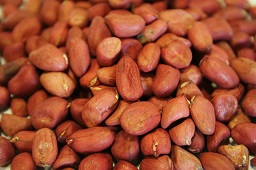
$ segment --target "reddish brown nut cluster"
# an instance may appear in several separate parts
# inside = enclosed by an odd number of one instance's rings
[[[0,64],[0,108],[1,114],[0,125],[1,129],[0,144],[0,167],[10,166],[11,170],[22,169],[36,169],[42,167],[67,170],[76,169],[121,170],[125,169],[158,170],[216,169],[237,170],[245,170],[256,165],[255,157],[256,149],[256,7],[250,5],[247,0],[124,0],[26,0],[0,0],[3,16],[0,23],[0,51],[4,62]],[[249,154],[254,157],[250,161]],[[6,111],[9,107],[11,114]],[[228,140],[233,139],[233,144]]]

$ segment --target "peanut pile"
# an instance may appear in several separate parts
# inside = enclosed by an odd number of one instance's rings
[[[0,66],[0,169],[8,166],[12,170],[28,169],[79,170],[129,170],[186,170],[190,169],[201,170],[245,170],[256,167],[256,6],[252,6],[247,0],[83,0],[0,0],[2,15],[0,26],[0,53],[2,57]]]

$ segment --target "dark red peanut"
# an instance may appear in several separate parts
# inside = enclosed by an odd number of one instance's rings
[[[90,155],[85,157],[80,163],[78,169],[79,170],[88,169],[103,170],[112,170],[113,166],[113,161],[111,155],[107,153],[94,153]]]
[[[142,160],[140,165],[140,169],[143,170],[148,170],[161,169],[172,170],[173,168],[173,162],[171,158],[167,155],[163,155],[156,158],[157,157],[146,157],[143,159]]]
[[[31,153],[32,151],[32,142],[34,138],[36,132],[34,131],[28,131],[24,130],[26,131],[20,131],[11,138],[10,141],[15,147],[18,151],[23,152],[27,152]]]
[[[15,156],[15,150],[14,148],[8,139],[2,136],[0,136],[0,153],[1,151],[0,166],[2,167],[9,164]]]

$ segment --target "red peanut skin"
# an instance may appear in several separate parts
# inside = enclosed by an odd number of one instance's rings
[[[102,3],[97,3],[92,5],[92,6],[88,8],[88,15],[89,21],[91,21],[95,18],[94,17],[98,16],[105,17],[111,10],[110,4],[106,2],[100,2]]]
[[[144,72],[149,72],[155,70],[159,62],[160,58],[160,48],[158,44],[154,43],[147,43],[142,49],[137,58],[137,63],[140,70]]]
[[[33,160],[31,153],[26,152],[22,152],[24,153],[21,153],[15,156],[12,161],[10,165],[10,168],[13,170],[26,169],[35,170],[37,169],[36,165]]]
[[[256,143],[255,137],[256,139],[256,134],[255,127],[256,129],[256,124],[252,123],[239,123],[231,129],[231,136],[236,143],[238,144],[242,144],[244,145],[249,149],[250,153],[256,153],[256,148],[255,141]]]
[[[167,131],[161,128],[157,128],[157,129],[150,133],[142,137],[140,144],[141,152],[142,152],[144,156],[153,156],[157,157],[160,155],[169,154],[171,150],[171,140],[169,135]]]
[[[227,141],[230,136],[230,129],[224,124],[218,121],[216,121],[215,128],[215,132],[211,135],[206,136],[206,146],[208,151],[212,152],[216,152],[219,146],[220,146],[229,142]]]
[[[42,167],[48,167],[52,165],[57,157],[58,151],[58,149],[56,137],[54,133],[51,129],[45,128],[41,128],[43,129],[38,130],[35,135],[32,144],[32,157],[36,165]]]
[[[190,115],[189,106],[188,100],[187,100],[185,96],[181,95],[176,97],[175,98],[169,99],[163,108],[161,116],[161,124],[162,128],[166,129],[167,128],[174,122],[182,118],[188,117]]]
[[[180,71],[168,65],[163,64],[159,64],[157,67],[155,77],[153,81],[152,88],[154,94],[159,97],[167,97],[171,95],[177,87],[179,82],[180,75]]]
[[[85,126],[82,118],[82,114],[83,108],[86,103],[86,101],[87,103],[89,99],[87,98],[77,98],[71,101],[70,112],[72,116],[73,119],[82,126],[84,127]]]
[[[102,90],[91,98],[83,107],[82,116],[84,123],[87,127],[92,127],[97,126],[102,122],[114,111],[118,104],[118,95],[116,91],[110,90]]]
[[[139,15],[145,20],[146,24],[148,24],[154,21],[158,18],[159,12],[152,4],[146,3],[144,3],[140,5],[132,10],[133,13],[137,15]]]
[[[79,130],[77,131],[67,138],[66,143],[67,141],[68,145],[78,153],[84,154],[89,153],[93,153],[101,151],[106,149],[111,146],[114,141],[114,134],[111,130],[106,127],[102,127],[98,126],[96,127],[90,127],[86,129]]]
[[[137,170],[138,168],[134,165],[133,164],[128,162],[128,161],[121,160],[117,162],[113,168],[113,170]]]
[[[27,103],[25,99],[21,98],[12,98],[10,103],[10,107],[12,111],[12,114],[15,115],[23,117],[26,117],[28,115],[27,108]]]
[[[195,131],[194,135],[191,140],[191,144],[188,146],[188,150],[193,153],[201,153],[205,148],[205,136],[197,129],[195,129]]]
[[[106,153],[94,153],[86,157],[81,161],[79,165],[78,170],[90,169],[101,170],[112,170],[113,166],[113,161],[111,155]]]
[[[163,156],[155,157],[146,157],[143,159],[142,160],[140,165],[140,169],[143,170],[152,170],[156,169],[161,170],[173,170],[173,163],[171,159],[168,155],[161,155]]]
[[[3,56],[5,60],[7,63],[14,60],[18,58],[26,57],[25,51],[24,48],[24,44],[21,42],[17,42],[13,44],[11,44],[9,45],[4,48],[3,52]]]
[[[97,77],[102,84],[109,86],[115,86],[116,84],[116,64],[108,67],[101,67],[101,68],[97,70]]]
[[[202,73],[206,78],[215,83],[221,88],[232,88],[236,87],[239,83],[239,78],[235,70],[226,63],[214,57],[208,56],[207,55],[202,58],[202,59],[199,66]]]
[[[0,86],[0,99],[1,97],[0,104],[0,110],[6,108],[9,103],[11,98],[10,99],[10,94],[7,88],[3,86]]]
[[[43,101],[48,98],[48,93],[47,95],[46,91],[41,89],[42,90],[38,90],[36,91],[28,98],[27,103],[27,109],[28,115],[31,115],[32,111],[38,103],[39,103]]]
[[[117,161],[124,160],[129,162],[133,164],[135,164],[137,163],[139,159],[140,147],[139,141],[139,137],[134,135],[129,134],[123,130],[122,130],[115,135],[115,140],[112,145],[111,148],[111,152],[113,156]]]
[[[123,56],[126,55],[130,57],[135,61],[137,61],[137,58],[143,47],[143,46],[137,39],[133,38],[122,38],[121,41],[121,46],[122,44],[121,50],[121,54],[119,55]]]
[[[185,39],[187,38],[180,37],[172,33],[166,33],[164,34],[156,40],[156,43],[159,44],[159,45],[161,48],[167,46],[168,46],[169,43],[172,43],[172,41],[180,42],[184,44],[185,45],[190,48],[192,45],[190,41],[191,40]]]
[[[140,78],[140,74],[138,66],[131,58],[127,56],[123,56],[118,62],[116,68],[116,84],[118,92],[124,100],[131,101],[135,101],[139,99],[143,94],[143,90]]]
[[[35,131],[31,131],[23,130],[25,131],[20,131],[13,136],[10,140],[10,141],[15,147],[18,151],[23,152],[27,152],[32,153],[32,142],[36,132]]]
[[[50,44],[46,44],[41,47],[33,51],[29,54],[29,60],[38,68],[45,71],[64,71],[68,66],[67,56],[60,50],[54,46]]]
[[[191,100],[193,96],[197,95],[204,96],[204,95],[197,85],[193,82],[193,81],[189,80],[185,82],[181,82],[178,87],[177,91],[176,96],[184,95],[188,100]]]
[[[46,40],[42,37],[38,35],[34,35],[34,36],[29,37],[26,42],[25,45],[25,51],[28,55],[29,54],[33,51],[48,43],[47,40]]]
[[[53,44],[54,46],[59,47],[65,44],[67,38],[68,30],[68,26],[66,22],[64,21],[59,21],[55,22],[50,31],[49,36],[49,43]]]
[[[200,21],[195,21],[197,22],[194,22],[188,32],[188,38],[191,42],[193,47],[198,51],[203,52],[209,52],[211,49],[212,43],[213,45],[213,40],[211,34],[206,25],[206,24]]]
[[[246,114],[252,117],[256,117],[256,103],[255,105],[256,97],[256,89],[252,89],[248,91],[245,95],[243,99],[241,104],[242,108]]]
[[[9,141],[8,139],[2,136],[0,136],[0,148],[1,156],[0,163],[0,167],[2,167],[9,164],[15,156],[15,149]]]
[[[222,170],[222,168],[226,169],[235,170],[235,166],[234,165],[231,161],[230,159],[223,155],[219,153],[211,152],[205,152],[200,154],[200,160],[202,164],[204,169],[208,169],[217,170],[221,168]]]
[[[58,11],[60,4],[60,3],[61,2],[57,1],[46,0],[42,2],[42,6],[40,10],[39,16],[43,23],[49,26],[53,25],[57,20],[58,18]]]
[[[131,37],[136,36],[142,31],[145,26],[145,22],[143,18],[141,16],[133,14],[123,14],[125,15],[119,14],[113,14],[113,13],[105,16],[105,20],[111,31],[116,37],[123,38]]]
[[[198,66],[191,64],[189,66],[185,68],[180,70],[181,74],[180,75],[180,83],[184,82],[189,81],[189,80],[194,82],[195,84],[199,85],[201,83],[202,79],[202,74]]]
[[[88,45],[86,41],[85,41],[81,38],[73,38],[70,42],[69,48],[67,49],[68,51],[69,63],[72,70],[77,77],[80,77],[85,74],[89,67],[90,63],[90,54]]]
[[[206,135],[210,135],[214,133],[215,127],[215,115],[214,108],[210,101],[202,96],[198,95],[192,98],[190,102],[190,112],[193,120],[196,126],[202,133]]]
[[[65,119],[68,113],[69,102],[65,99],[60,97],[54,96],[48,98],[47,99],[40,103],[35,107],[30,115],[32,124],[35,129],[48,128],[52,129],[54,128],[61,122]]]

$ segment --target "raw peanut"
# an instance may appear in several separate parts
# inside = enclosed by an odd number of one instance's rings
[[[112,33],[117,37],[121,38],[137,36],[143,29],[145,25],[145,21],[144,20],[141,16],[133,14],[127,14],[121,15],[123,14],[117,14],[112,13],[105,16],[105,21],[106,23],[109,27]]]
[[[46,91],[42,90],[38,90],[36,91],[32,94],[31,95],[28,99],[27,102],[27,109],[28,115],[32,115],[31,114],[33,110],[36,106],[39,103],[43,101],[48,98],[48,93],[47,95]]]
[[[22,152],[24,153],[21,153],[15,156],[12,161],[10,165],[10,167],[12,170],[16,170],[25,169],[35,170],[37,169],[36,165],[33,160],[31,153],[26,152]]]
[[[70,103],[66,100],[60,97],[54,96],[52,96],[41,102],[37,104],[30,115],[32,124],[35,129],[48,128],[53,129],[65,119],[68,113],[68,109],[70,105]]]
[[[120,118],[120,123],[123,129],[128,133],[134,135],[142,135],[152,130],[156,127],[157,127],[160,122],[160,112],[156,105],[150,102],[146,101],[142,101],[138,102],[135,102],[126,107],[123,111]]]
[[[0,110],[5,109],[8,105],[11,99],[9,92],[7,88],[3,86],[0,86],[0,99],[1,97],[0,104]]]
[[[212,152],[216,152],[219,146],[220,146],[224,144],[228,143],[228,139],[230,136],[230,129],[224,124],[218,121],[216,121],[215,126],[215,130],[213,134],[211,135],[206,136],[206,146],[208,150],[208,151]]]
[[[116,84],[118,92],[124,100],[133,101],[135,101],[139,99],[143,94],[143,90],[140,78],[140,74],[138,66],[131,58],[127,56],[123,56],[118,62],[116,68]]]
[[[142,152],[144,156],[153,156],[158,157],[161,155],[167,155],[170,153],[171,149],[171,140],[169,135],[167,131],[161,128],[158,128],[153,131],[142,137],[140,144],[141,152]]]
[[[110,147],[114,141],[114,134],[111,130],[106,127],[102,127],[98,126],[96,127],[90,127],[85,129],[79,130],[75,132],[70,136],[68,137],[66,141],[68,145],[78,153],[84,154],[88,153],[92,153],[99,152],[106,149]]]
[[[14,42],[23,42],[27,40],[31,36],[39,34],[40,30],[41,32],[41,27],[42,27],[40,22],[38,18],[36,17],[27,17],[29,18],[25,18],[22,20],[13,28],[12,35]]]
[[[34,15],[30,12],[25,10],[21,10],[19,9],[17,10],[16,10],[11,14],[9,16],[4,18],[2,22],[4,28],[8,29],[12,29],[11,30],[22,20],[29,17],[33,16]]]
[[[249,163],[249,152],[247,148],[243,145],[233,145],[235,146],[229,145],[223,145],[219,147],[218,150],[219,153],[224,155],[230,159],[235,165],[236,169],[239,169],[244,170],[248,169]]]
[[[120,160],[124,160],[134,164],[138,163],[139,158],[140,148],[139,137],[134,135],[129,134],[123,130],[122,130],[115,135],[115,139],[111,147],[111,153],[114,158],[118,161]]]
[[[41,37],[47,41],[48,42],[49,42],[50,34],[52,29],[52,25],[51,27],[46,27],[48,28],[43,29],[40,35],[40,37]]]
[[[222,93],[224,94],[215,95],[211,100],[211,104],[212,102],[215,111],[216,119],[217,120],[221,122],[226,122],[230,120],[233,115],[234,115],[236,111],[238,106],[238,102],[234,95],[226,94]]]
[[[256,55],[253,49],[246,47],[248,48],[243,48],[237,51],[237,57],[239,58],[240,57],[244,57],[250,59],[254,61],[256,61]]]
[[[190,112],[193,120],[196,126],[202,133],[206,135],[210,135],[214,133],[215,127],[215,115],[214,108],[210,101],[202,96],[198,95],[197,95],[193,97],[192,98],[190,101]]]
[[[79,165],[78,170],[90,169],[99,170],[112,170],[113,166],[113,161],[111,155],[106,153],[94,153],[92,154],[87,156],[83,159]]]
[[[111,8],[116,9],[121,9],[119,8],[124,9],[125,9],[129,8],[131,4],[130,0],[120,0],[122,1],[118,0],[108,0],[108,4],[109,3]]]
[[[162,48],[166,46],[168,46],[169,43],[172,43],[172,41],[180,42],[184,44],[185,45],[190,48],[192,46],[191,42],[187,39],[182,37],[180,37],[172,33],[166,33],[164,34],[156,40],[156,43],[159,44],[160,47]]]
[[[186,12],[187,12],[191,15],[193,16],[193,17],[196,21],[205,19],[206,17],[207,19],[207,15],[201,8],[191,7],[186,9],[185,8]]]
[[[240,57],[233,60],[232,59],[231,65],[234,70],[235,70],[239,77],[242,82],[250,84],[256,84],[256,82],[254,78],[252,78],[256,76],[256,62],[246,58]]]
[[[167,98],[162,98],[154,96],[151,97],[147,100],[149,101],[156,105],[160,111],[163,111],[163,109],[167,103],[169,99]]]
[[[29,118],[17,116],[15,115],[5,113],[1,115],[1,128],[4,133],[5,134],[12,137],[13,136],[20,131],[25,130],[32,130],[32,126],[31,121]]]
[[[33,51],[29,54],[29,60],[38,68],[45,71],[64,71],[68,66],[68,59],[65,53],[64,53],[60,50],[54,46],[50,44],[46,44]]]
[[[255,19],[253,19],[250,21],[249,22],[246,18],[245,20],[240,20],[236,22],[238,23],[236,23],[239,30],[243,32],[245,32],[251,35],[254,35],[256,33],[256,29],[255,25],[256,21]]]
[[[245,9],[240,8],[235,6],[228,6],[225,8],[223,8],[214,14],[216,16],[222,16],[228,21],[243,19],[247,19],[245,18],[248,17],[248,14]]]
[[[111,10],[110,4],[107,2],[101,2],[94,4],[90,7],[88,9],[88,15],[89,21],[91,21],[95,18],[94,17],[98,16],[105,17]]]
[[[179,10],[179,8],[183,9],[187,8],[189,4],[189,0],[180,1],[178,0],[173,0],[170,4],[172,8],[178,8]]]
[[[56,20],[61,21],[66,21],[64,22],[68,21],[69,16],[71,12],[75,7],[75,2],[71,1],[64,1],[59,5],[58,14],[58,19]]]
[[[65,98],[69,97],[74,91],[75,89],[75,85],[73,81],[66,73],[60,72],[47,72],[40,75],[40,82],[41,84],[46,90],[47,91],[53,95]],[[57,87],[59,88],[56,88]]]
[[[198,51],[203,52],[209,52],[211,49],[212,43],[213,45],[213,40],[210,32],[207,27],[205,23],[201,21],[195,21],[192,25],[190,29],[188,31],[188,38],[191,42],[193,47]]]
[[[153,21],[157,20],[159,13],[159,12],[155,7],[154,8],[152,4],[148,3],[144,3],[140,5],[132,10],[133,13],[137,15],[139,15],[145,20],[146,24],[152,23]]]
[[[43,128],[39,130],[38,130],[35,135],[32,144],[32,157],[36,165],[40,167],[48,167],[52,165],[57,157],[58,151],[58,149],[56,137],[54,133],[51,129],[47,128]]]
[[[79,38],[84,40],[85,36],[84,32],[83,31],[80,27],[76,26],[72,27],[68,30],[68,33],[66,43],[66,49],[69,49],[70,48],[71,40],[75,38]]]
[[[121,54],[119,55],[123,56],[125,55],[130,57],[135,61],[137,61],[137,58],[143,47],[143,46],[137,39],[133,38],[122,38],[121,41]]]
[[[211,34],[213,41],[224,40],[231,40],[231,38],[233,35],[233,31],[230,25],[227,21],[223,16],[212,16],[207,18],[201,21],[204,22]]]
[[[245,113],[244,112],[241,107],[242,106],[238,106],[237,111],[235,114],[230,120],[228,124],[228,127],[231,129],[237,125],[237,124],[244,123],[250,123],[251,121],[249,116]]]
[[[91,22],[88,32],[88,36],[87,39],[90,51],[90,52],[94,57],[96,54],[96,49],[98,45],[103,39],[111,36],[111,33],[108,27],[105,22],[105,19],[101,16],[95,16]]]
[[[249,2],[242,0],[233,1],[231,0],[225,0],[225,2],[227,5],[228,6],[236,6],[244,9],[248,8],[249,4]]]
[[[153,96],[152,86],[154,77],[154,73],[153,75],[152,72],[150,72],[146,73],[142,72],[140,77],[143,90],[143,97],[149,97]]]
[[[117,107],[113,113],[105,120],[105,124],[110,126],[113,125],[111,126],[115,125],[119,125],[120,123],[120,117],[122,113],[123,110],[130,104],[131,104],[131,102],[123,101],[125,100],[120,100]]]
[[[89,67],[90,63],[90,55],[88,46],[86,42],[81,38],[72,38],[74,39],[70,40],[68,51],[68,55],[70,66],[72,70],[77,77],[80,77],[85,74]]]
[[[190,7],[199,8],[203,10],[207,15],[210,15],[216,12],[221,9],[221,6],[219,2],[210,0],[207,0],[203,2],[199,0],[192,0],[194,1],[189,1],[189,5],[188,6]]]
[[[234,165],[231,161],[230,159],[223,155],[219,153],[211,152],[205,152],[200,154],[200,160],[202,164],[204,169],[218,170],[224,168],[224,169],[235,170],[235,166]]]
[[[123,169],[128,170],[137,170],[138,168],[134,165],[133,164],[128,162],[128,161],[121,160],[119,161],[114,165],[113,170],[125,170]]]
[[[70,12],[68,19],[68,24],[71,26],[77,26],[81,28],[82,28],[88,25],[89,21],[89,17],[88,10],[81,8],[73,8]]]
[[[235,53],[230,45],[230,44],[225,41],[220,41],[217,43],[214,44],[216,45],[223,49],[227,54],[229,58],[229,63],[231,63],[231,61],[237,57]]]
[[[11,44],[9,45],[4,48],[3,52],[3,56],[5,60],[7,63],[14,60],[18,58],[25,57],[26,57],[24,48],[24,44],[21,42],[17,42],[13,44]]]
[[[175,145],[173,146],[172,147],[171,154],[171,158],[173,162],[174,168],[175,169],[179,170],[188,169],[197,169],[202,170],[202,165],[198,158],[196,156],[182,148],[182,147]],[[185,160],[187,161],[184,161]]]
[[[205,77],[214,83],[221,88],[233,88],[239,84],[239,78],[237,74],[234,69],[227,64],[227,63],[220,60],[214,57],[205,55],[202,59],[199,66],[202,73]]]
[[[234,33],[231,39],[231,43],[230,41],[232,47],[236,50],[239,50],[243,48],[251,48],[253,45],[253,40],[249,34],[241,31],[238,31],[234,32]]]
[[[115,109],[118,103],[118,99],[119,97],[116,91],[110,90],[103,90],[95,95],[84,105],[82,113],[82,117],[85,125],[88,127],[92,127],[97,126],[107,118]]]
[[[159,12],[159,18],[167,21],[168,29],[169,32],[182,37],[186,35],[187,35],[188,30],[191,25],[193,24],[194,20],[194,19],[189,13],[182,9],[168,9]]]
[[[97,60],[95,59],[91,59],[90,66],[88,69],[88,71],[81,77],[80,77],[79,81],[81,86],[85,88],[86,88],[100,84],[99,83],[97,77],[97,71],[100,67],[100,66]]]
[[[42,4],[39,15],[42,22],[47,25],[49,26],[52,25],[57,21],[58,17],[58,11],[60,4],[60,2],[58,1],[44,0],[42,3]]]
[[[161,59],[167,64],[175,68],[180,69],[187,67],[191,63],[192,59],[192,53],[189,47],[188,47],[183,43],[179,41],[175,40],[172,40],[172,41],[167,44],[169,45],[167,45],[162,48],[161,49]]]
[[[179,82],[180,72],[179,70],[174,68],[171,66],[164,64],[160,64],[157,66],[156,73],[152,86],[152,89],[154,94],[159,97],[166,97],[172,94],[177,87]]]
[[[27,54],[29,54],[33,51],[37,49],[46,44],[47,44],[47,41],[45,39],[38,35],[34,35],[34,36],[29,37],[26,42],[25,45],[25,50]]]
[[[101,68],[97,70],[97,77],[102,84],[109,86],[115,86],[116,84],[116,65],[111,65],[113,66],[105,67],[101,67]]]
[[[9,164],[15,156],[15,150],[14,148],[8,139],[2,136],[0,136],[0,151],[1,155],[0,162],[0,167],[2,167]]]
[[[188,117],[190,115],[189,106],[189,102],[186,98],[185,96],[181,95],[174,98],[168,100],[166,104],[164,106],[162,110],[161,119],[161,127],[165,129],[169,127],[172,123],[180,119]]]
[[[63,122],[56,127],[55,132],[57,139],[57,141],[62,143],[66,142],[66,139],[72,134],[76,131],[82,129],[82,127],[78,124],[71,120],[67,120]]]
[[[242,101],[241,105],[244,112],[248,115],[254,117],[256,117],[256,105],[255,103],[256,99],[255,95],[256,93],[256,89],[252,89],[248,91],[245,95]]]
[[[5,19],[6,18],[18,9],[19,8],[15,5],[11,3],[8,3],[2,6],[2,17],[3,15]]]
[[[188,146],[188,150],[193,153],[200,153],[204,150],[205,146],[205,138],[203,134],[196,128],[195,131],[194,135],[191,140],[191,144]]]
[[[13,43],[12,36],[11,32],[4,31],[6,32],[0,31],[0,50],[2,50],[7,46]]]
[[[119,56],[119,54],[121,50],[121,41],[119,38],[115,37],[108,37],[106,38],[105,38],[101,41],[99,43],[96,49],[96,57],[98,61],[99,65],[104,66],[112,66],[116,61]]]
[[[27,104],[25,100],[26,99],[20,98],[12,98],[10,102],[10,108],[12,112],[12,114],[17,116],[26,117],[28,115],[27,108]]]
[[[18,151],[23,152],[27,152],[31,153],[32,151],[32,142],[34,138],[36,132],[34,131],[29,131],[23,130],[25,131],[20,131],[13,136],[10,140],[10,141],[15,147]]]
[[[240,101],[242,98],[244,94],[245,90],[245,88],[243,84],[239,83],[238,86],[235,87],[231,89],[216,88],[212,93],[211,96],[214,98],[216,96],[224,94],[233,95],[235,98],[236,96],[237,101]]]
[[[23,9],[30,12],[34,14],[38,14],[40,10],[42,2],[42,0],[28,0],[24,6],[24,7]]]
[[[141,31],[139,35],[137,35],[137,39],[143,44],[144,44],[148,43],[153,42],[157,39],[167,31],[167,21],[162,19],[158,19],[145,26],[143,30]]]
[[[224,62],[229,62],[229,57],[227,53],[220,47],[214,44],[212,44],[210,53],[207,54],[210,56],[212,56],[217,58],[223,61]]]
[[[92,93],[92,96],[91,97],[102,91],[106,90],[110,90],[114,92],[115,93],[117,93],[117,88],[116,87],[112,87],[104,85],[96,85],[98,86],[93,86],[89,88],[91,93]]]
[[[80,159],[76,152],[68,145],[64,145],[66,146],[63,146],[58,154],[58,155],[52,166],[53,169],[63,169],[65,167],[71,167],[76,168],[78,167],[81,160]]]
[[[86,102],[88,102],[89,99],[87,98],[78,98],[74,99],[72,102],[71,100],[70,112],[72,116],[73,119],[78,123],[83,126],[85,126],[82,118],[82,111],[84,106]]]
[[[256,124],[252,123],[239,123],[231,129],[231,136],[236,143],[238,144],[242,144],[246,146],[252,154],[256,152],[256,148],[255,141],[256,143],[255,137],[256,139],[256,134],[255,127],[256,129]]]
[[[200,95],[200,96],[204,96],[202,92],[199,88],[193,81],[189,80],[187,81],[183,82],[182,81],[179,85],[177,89],[176,97],[177,96],[183,95],[189,100],[191,100],[193,96]]]
[[[197,85],[199,85],[201,83],[202,79],[202,74],[198,66],[191,64],[185,68],[181,69],[180,72],[180,83],[186,82],[187,81],[191,81],[195,83]]]
[[[191,118],[187,118],[179,124],[173,127],[169,130],[169,134],[171,138],[171,139],[176,145],[180,146],[189,145],[191,144],[191,140],[194,135],[195,129],[195,125],[192,119]]]
[[[155,70],[157,66],[160,59],[160,48],[158,44],[154,43],[149,43],[145,45],[144,46],[139,54],[137,58],[137,63],[140,70],[144,72],[149,72]]]
[[[173,162],[169,156],[168,155],[164,155],[156,158],[154,157],[146,157],[143,159],[142,160],[140,165],[140,169],[143,170],[152,170],[156,169],[163,170],[172,170],[173,168]]]
[[[49,39],[49,43],[53,44],[55,46],[59,47],[65,44],[67,38],[68,30],[68,24],[64,21],[58,21],[56,22],[55,22],[50,31]]]

